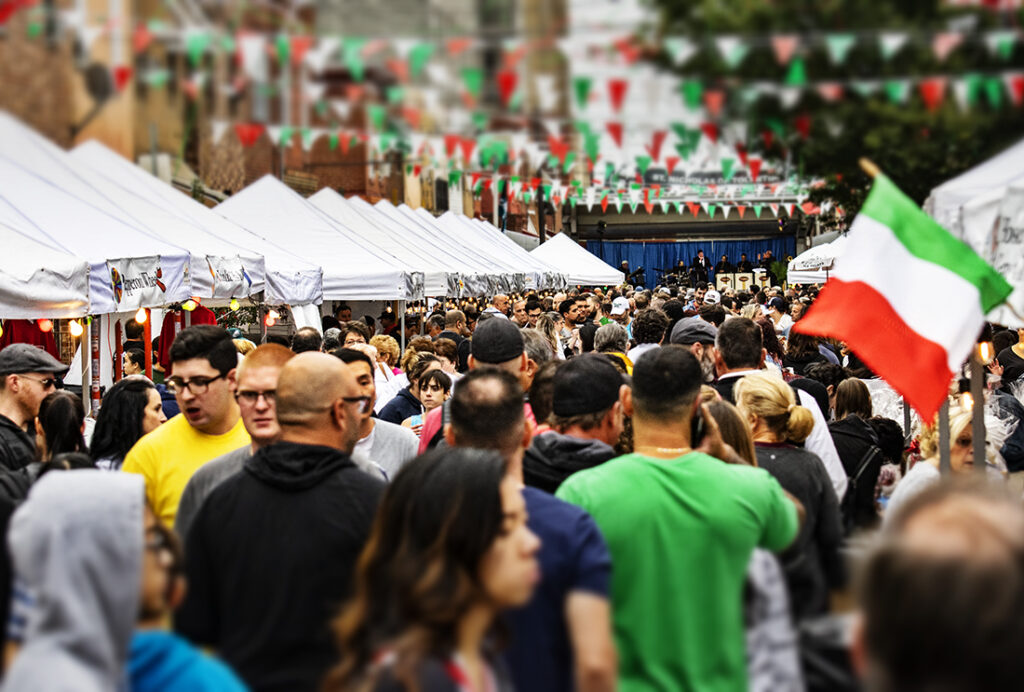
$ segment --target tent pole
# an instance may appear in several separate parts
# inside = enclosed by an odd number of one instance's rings
[[[91,354],[87,352],[88,338],[85,333],[78,338],[78,349],[81,362],[81,396],[83,407],[88,415],[90,402],[91,376],[91,367],[92,363]]]
[[[152,316],[150,308],[144,308],[145,312],[146,318],[143,324],[144,328],[144,332],[143,341],[144,339],[145,373],[146,377],[152,380],[153,376],[152,330]]]
[[[948,476],[951,474],[950,445],[950,434],[949,403],[947,398],[943,403],[940,409],[938,418],[940,462],[940,473],[944,476]]]
[[[400,338],[401,352],[404,354],[406,346],[405,329],[405,301],[399,301],[400,319]]]
[[[114,376],[113,378],[115,382],[120,381],[123,376],[123,348],[121,332],[121,324],[119,319],[114,326],[115,357],[113,365]]]
[[[970,358],[970,388],[972,400],[972,432],[974,467],[976,472],[984,474],[986,463],[986,431],[984,417],[985,402],[984,395],[985,370],[978,353],[978,347],[974,346]]]
[[[90,391],[91,397],[91,417],[97,417],[101,404],[101,366],[100,362],[101,340],[101,321],[105,316],[99,315],[91,318],[89,331],[90,337],[91,373]]]

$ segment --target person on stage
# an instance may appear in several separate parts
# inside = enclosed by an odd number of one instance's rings
[[[708,273],[711,268],[710,260],[705,256],[703,250],[699,250],[697,255],[694,259],[691,267],[693,271],[696,281],[708,281]]]
[[[736,269],[728,260],[728,255],[723,254],[719,263],[715,267],[715,273],[716,275],[724,273],[733,273]]]
[[[736,271],[742,273],[748,273],[753,271],[753,266],[751,262],[747,259],[747,255],[743,253],[736,267]]]

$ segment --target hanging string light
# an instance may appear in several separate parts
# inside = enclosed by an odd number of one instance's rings
[[[144,308],[139,308],[135,315],[135,321],[140,324],[142,324],[146,322],[148,318],[148,311]]]
[[[70,334],[74,337],[81,337],[84,332],[84,329],[81,323],[77,320],[71,320],[69,324],[69,330]]]
[[[40,331],[45,333],[47,332],[51,332],[53,328],[53,324],[51,320],[43,318],[39,320],[37,324]]]

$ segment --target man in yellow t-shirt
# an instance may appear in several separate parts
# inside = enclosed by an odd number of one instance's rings
[[[237,352],[227,331],[215,325],[198,325],[187,328],[178,334],[171,347],[170,354],[173,375],[166,378],[167,387],[174,392],[181,413],[139,440],[125,458],[122,470],[140,474],[145,478],[147,499],[155,512],[166,526],[173,526],[181,496],[190,478],[206,462],[252,442],[242,422],[238,405],[234,397],[236,381]]]

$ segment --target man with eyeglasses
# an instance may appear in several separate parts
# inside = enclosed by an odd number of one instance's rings
[[[35,461],[35,446],[34,427],[31,436],[27,431],[27,427],[33,424],[42,400],[58,386],[68,367],[41,349],[29,344],[17,343],[5,347],[0,353],[0,465],[12,471],[20,469]]]
[[[180,499],[187,483],[198,469],[210,460],[251,443],[251,438],[244,425],[235,399],[237,354],[229,333],[223,328],[212,325],[196,325],[185,329],[176,336],[170,350],[171,375],[165,378],[168,389],[173,392],[181,413],[139,440],[125,457],[121,470],[144,475],[148,502],[167,527],[174,525]]]
[[[329,626],[338,605],[350,597],[352,574],[368,536],[385,482],[370,477],[354,464],[351,455],[360,434],[362,416],[369,408],[369,401],[344,363],[327,353],[303,353],[289,360],[280,371],[275,400],[281,439],[262,448],[245,462],[244,470],[217,486],[200,508],[186,538],[186,575],[189,591],[175,621],[175,629],[197,645],[213,647],[253,690],[316,690],[338,657]]]

